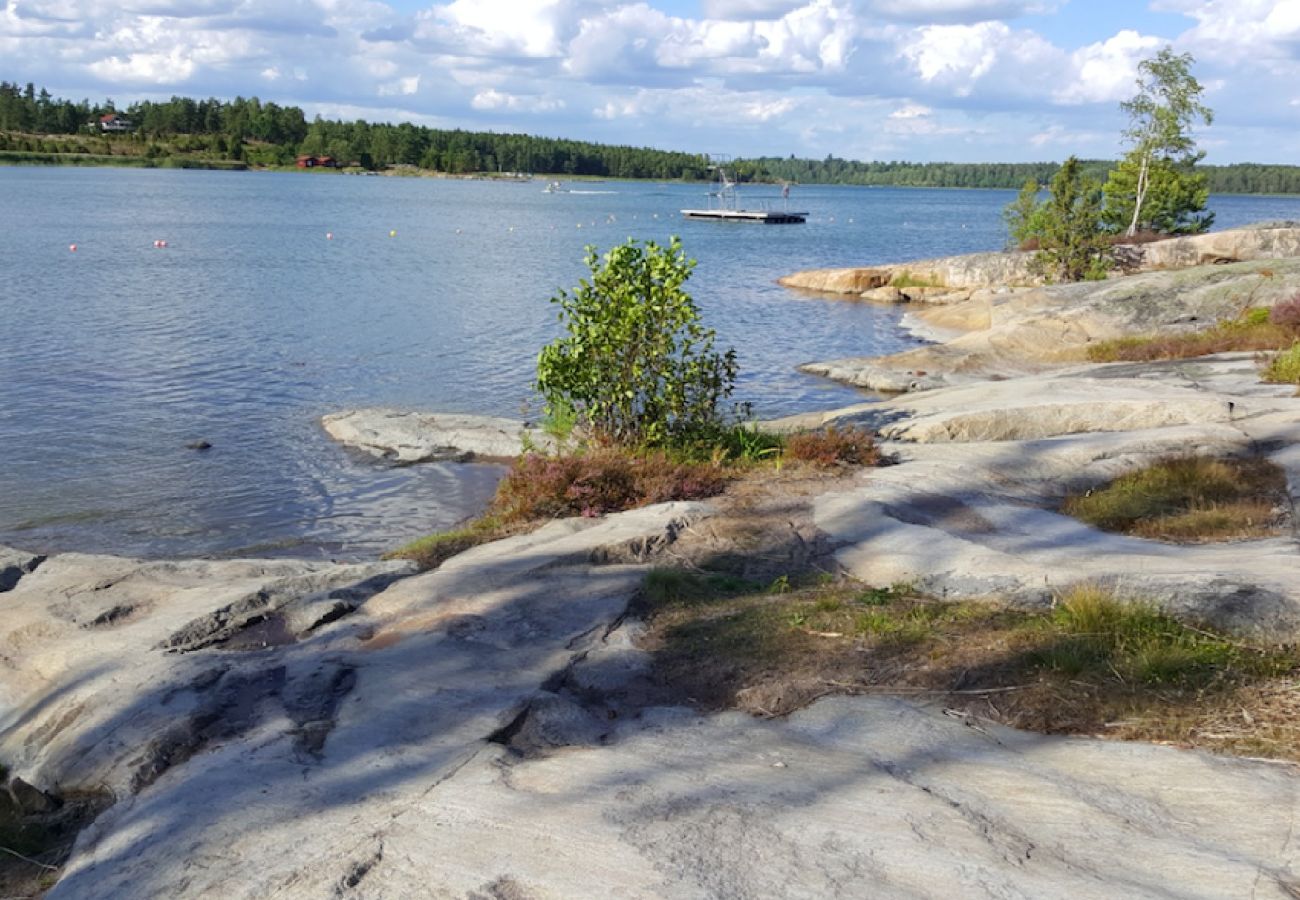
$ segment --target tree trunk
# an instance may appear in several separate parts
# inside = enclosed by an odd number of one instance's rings
[[[1144,154],[1142,157],[1136,186],[1134,211],[1132,219],[1126,233],[1131,239],[1136,233],[1140,218],[1140,214],[1148,188],[1149,154]]]

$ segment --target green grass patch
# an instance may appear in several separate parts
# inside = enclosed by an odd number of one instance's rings
[[[1288,384],[1300,384],[1300,341],[1275,356],[1270,360],[1265,371],[1265,381]]]
[[[492,517],[482,517],[463,527],[422,537],[383,555],[385,560],[402,559],[415,561],[422,570],[435,568],[446,560],[475,546],[506,536],[510,532],[499,520]]]
[[[1200,457],[1168,458],[1140,471],[1130,473],[1098,489],[1067,497],[1061,511],[1104,530],[1163,540],[1188,542],[1266,537],[1279,533],[1281,524],[1279,510],[1285,509],[1285,474],[1275,465],[1261,459],[1215,459]]]
[[[700,606],[761,589],[757,583],[724,573],[700,573],[671,569],[657,568],[649,573],[642,588],[642,601],[653,609]]]
[[[1187,626],[1149,604],[1120,601],[1113,593],[1093,586],[1081,586],[1064,595],[1048,621],[1035,624],[1036,645],[1028,658],[1042,668],[1071,678],[1112,679],[1142,685],[1203,689],[1218,681],[1231,682],[1284,675],[1300,666],[1300,657],[1294,648],[1280,647],[1261,649],[1247,647],[1218,632]]]

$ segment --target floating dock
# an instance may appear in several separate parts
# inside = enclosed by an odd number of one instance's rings
[[[784,224],[805,223],[810,213],[802,211],[792,211],[788,209],[789,183],[783,184],[781,196],[781,209],[776,209],[768,202],[762,202],[761,209],[742,209],[739,204],[735,182],[725,169],[726,157],[711,157],[711,165],[716,175],[715,189],[708,193],[708,202],[706,208],[680,210],[685,218],[721,221],[745,221],[769,224]]]
[[[709,209],[684,209],[680,211],[685,218],[737,221],[749,221],[773,224],[805,223],[809,214],[805,212],[762,210],[751,210],[720,208]]]

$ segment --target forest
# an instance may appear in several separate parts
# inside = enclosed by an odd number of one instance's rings
[[[506,133],[438,129],[415,125],[307,119],[301,108],[239,97],[229,101],[175,97],[163,102],[139,101],[120,109],[110,98],[96,103],[53,98],[45,88],[0,81],[0,162],[238,167],[291,167],[298,155],[325,156],[372,171],[401,166],[447,174],[512,173],[667,180],[704,180],[711,177],[708,158],[701,154]],[[1059,168],[1060,163],[929,163],[801,159],[793,156],[743,158],[732,161],[729,170],[738,181],[921,187],[1019,189],[1029,177],[1047,184]],[[1300,193],[1300,166],[1243,163],[1221,166],[1200,164],[1214,193]],[[130,133],[110,134],[100,132],[99,117],[116,112],[131,121]],[[1085,160],[1083,174],[1103,180],[1115,161]]]

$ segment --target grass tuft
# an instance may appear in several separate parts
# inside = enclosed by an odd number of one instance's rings
[[[1183,457],[1164,459],[1147,468],[1122,477],[1100,488],[1066,498],[1061,511],[1103,530],[1162,540],[1188,542],[1266,537],[1279,533],[1279,509],[1285,508],[1285,474],[1274,465],[1261,459],[1214,459],[1199,457]]]
[[[1265,372],[1265,381],[1288,384],[1300,384],[1300,341],[1293,344],[1286,350],[1278,354],[1270,360]]]
[[[463,527],[422,537],[383,555],[383,560],[404,559],[415,561],[423,571],[435,568],[447,559],[480,544],[505,536],[510,531],[498,519],[488,516],[475,520]]]

